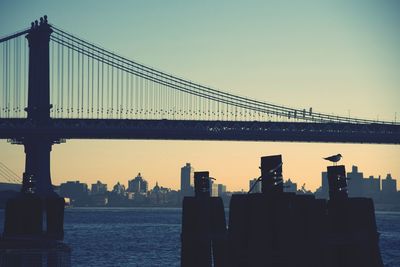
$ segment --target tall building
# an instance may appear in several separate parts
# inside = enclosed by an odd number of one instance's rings
[[[210,196],[213,197],[217,197],[219,196],[218,191],[218,183],[217,185],[214,181],[215,179],[211,177],[210,178]]]
[[[86,183],[81,183],[78,181],[68,181],[65,183],[61,183],[60,186],[60,196],[65,197],[73,199],[78,199],[84,197],[88,195],[88,187]]]
[[[249,190],[251,190],[252,189],[251,193],[261,193],[261,181],[259,181],[257,182],[258,179],[255,178],[249,181]]]
[[[386,178],[384,179],[382,179],[382,191],[381,196],[383,201],[387,203],[391,203],[396,204],[394,203],[399,203],[400,198],[400,194],[397,191],[397,187],[396,180],[392,178],[391,174],[387,174]]]
[[[107,184],[104,184],[99,181],[97,181],[97,183],[91,185],[91,193],[92,195],[101,194],[106,194],[107,192]]]
[[[191,165],[190,163],[186,163],[186,165],[185,166],[181,168],[181,188],[180,186],[182,196],[193,196],[194,194],[194,169]]]
[[[129,192],[140,193],[147,193],[148,189],[148,183],[141,175],[141,173],[137,173],[139,174],[133,179],[129,181],[128,182],[128,187],[127,191]]]
[[[120,184],[118,181],[116,185],[114,185],[112,192],[118,195],[124,195],[126,190],[125,191],[125,186]]]
[[[220,197],[226,194],[226,186],[222,184],[218,184],[218,196],[220,196]]]
[[[329,189],[328,176],[327,172],[321,172],[321,184],[322,184],[319,197],[321,198],[328,199],[329,197]]]
[[[360,197],[364,195],[364,179],[363,174],[362,172],[358,172],[358,167],[353,165],[352,167],[352,171],[348,173],[347,174],[348,193],[349,197]]]
[[[290,178],[289,180],[288,178],[288,180],[284,182],[284,187],[283,185],[284,192],[289,192],[296,193],[297,191],[297,183],[293,183]]]
[[[385,194],[393,194],[397,192],[397,185],[396,180],[392,178],[391,174],[387,174],[386,178],[382,180],[382,193]]]
[[[364,192],[364,196],[373,198],[375,201],[379,196],[380,192],[381,188],[380,189],[381,181],[381,177],[376,178],[370,175],[368,179],[364,179],[364,188],[363,186]]]

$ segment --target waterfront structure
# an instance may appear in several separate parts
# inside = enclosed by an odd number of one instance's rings
[[[290,178],[289,180],[288,178],[288,180],[284,182],[284,192],[289,192],[296,193],[297,191],[297,183],[293,183]]]
[[[211,177],[209,178],[210,180],[210,193],[212,197],[217,197],[219,196],[218,191],[218,183],[217,185],[214,181],[215,179]]]
[[[397,185],[396,180],[392,178],[391,174],[389,172],[384,180],[383,178],[382,181],[382,193],[385,194],[395,194],[397,191]]]
[[[191,165],[190,163],[186,163],[186,165],[181,168],[181,184],[180,188],[182,197],[187,196],[193,196],[194,194],[194,169]]]
[[[379,177],[370,176],[365,179],[363,172],[360,172],[357,166],[352,166],[351,172],[348,172],[346,176],[348,185],[347,189],[349,197],[368,197],[379,203],[386,202],[391,199],[395,199],[395,196],[397,192],[396,180],[391,177],[391,173],[387,175],[386,179],[381,179],[380,175]],[[322,185],[316,192],[316,197],[328,199],[328,188],[327,177],[326,172],[322,172]]]
[[[81,183],[78,181],[68,181],[65,183],[61,183],[60,186],[60,196],[65,197],[73,199],[77,199],[82,198],[87,196],[89,191],[86,183]]]
[[[138,193],[143,193],[143,194],[147,193],[148,189],[148,183],[141,175],[141,173],[137,173],[139,174],[133,179],[129,181],[128,182],[128,187],[127,191],[129,192]]]
[[[91,185],[91,194],[93,195],[102,194],[106,194],[107,192],[107,184],[104,184],[99,181],[97,181],[97,183]]]
[[[116,185],[114,185],[112,192],[118,195],[124,195],[126,190],[125,191],[125,186],[121,184],[118,181]]]
[[[359,197],[364,195],[364,178],[363,173],[358,171],[358,167],[353,165],[352,167],[352,171],[347,173],[348,182],[348,193],[349,197]]]
[[[222,196],[226,194],[226,185],[220,184],[218,184],[218,196],[222,197]]]
[[[400,192],[397,191],[397,185],[396,180],[392,178],[391,174],[389,172],[384,180],[383,178],[382,181],[382,190],[381,199],[382,203],[389,203],[396,206],[400,203]]]
[[[375,177],[371,175],[366,179],[364,179],[363,188],[365,197],[369,197],[375,200],[376,200],[379,198],[381,190],[381,176]]]

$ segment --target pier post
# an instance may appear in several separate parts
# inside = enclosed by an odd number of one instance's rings
[[[211,197],[210,192],[210,181],[209,172],[194,172],[195,197],[184,197],[183,201],[182,220],[181,249],[181,267],[205,267],[209,266],[222,267],[228,266],[226,263],[226,226],[224,208],[221,197]]]

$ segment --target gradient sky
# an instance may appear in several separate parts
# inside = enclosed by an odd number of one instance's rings
[[[19,1],[1,0],[0,5],[0,36],[28,27],[31,21],[47,13],[50,22],[58,27],[124,56],[179,76],[237,94],[288,106],[306,108],[312,107],[314,111],[393,121],[397,112],[397,121],[400,121],[400,1],[347,0],[271,1],[111,1],[101,0],[73,1]],[[179,188],[180,167],[189,162],[198,170],[209,170],[219,183],[227,184],[229,190],[248,189],[248,179],[259,176],[260,155],[283,154],[284,164],[284,176],[313,189],[320,185],[320,173],[328,165],[320,158],[338,153],[344,154],[343,162],[349,171],[354,163],[367,175],[385,175],[390,171],[395,179],[400,177],[400,147],[387,145],[321,144],[256,142],[157,141],[109,141],[67,140],[66,144],[54,145],[52,155],[52,177],[55,184],[69,180],[79,180],[90,183],[100,180],[111,186],[118,181],[125,183],[140,171],[153,187],[157,180],[162,186]],[[0,161],[22,175],[24,160],[23,148],[0,140]]]

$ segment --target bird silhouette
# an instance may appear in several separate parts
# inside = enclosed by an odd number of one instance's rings
[[[340,154],[336,154],[338,155],[334,155],[329,157],[323,158],[323,159],[333,162],[333,165],[337,165],[337,162],[340,161],[341,157],[342,159],[342,155]]]

